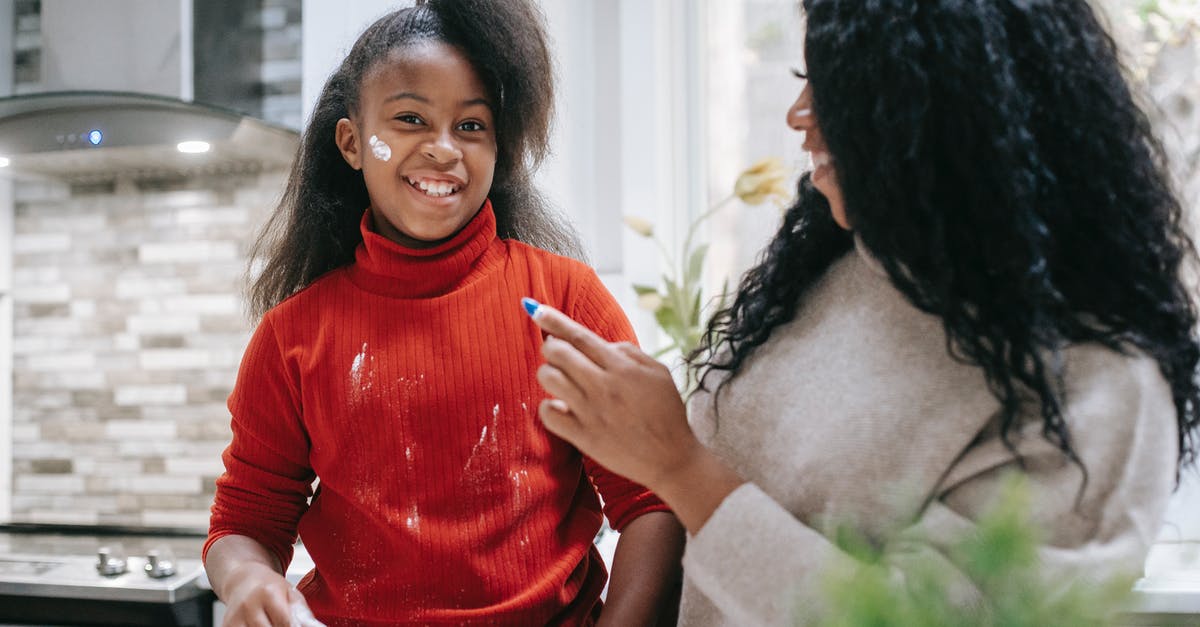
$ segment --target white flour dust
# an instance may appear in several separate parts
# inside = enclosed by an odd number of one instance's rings
[[[414,533],[419,532],[420,519],[418,511],[418,507],[416,503],[413,503],[407,516],[405,522],[407,528]]]
[[[493,406],[491,424],[482,427],[478,442],[474,445],[463,469],[464,478],[471,479],[473,465],[481,455],[492,458],[493,463],[499,454],[499,447],[497,431],[500,409],[500,404]],[[476,463],[475,472],[481,471]],[[480,477],[473,477],[477,481],[483,479]]]
[[[350,391],[354,401],[361,401],[366,393],[370,391],[374,384],[375,374],[375,358],[369,354],[368,342],[363,342],[360,352],[354,357],[349,371]]]
[[[372,154],[375,158],[385,162],[389,161],[392,155],[392,152],[390,146],[375,135],[371,135],[368,142],[372,152]]]

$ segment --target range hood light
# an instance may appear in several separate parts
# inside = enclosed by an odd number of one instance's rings
[[[165,180],[196,175],[288,170],[298,145],[298,133],[230,110],[151,94],[95,91],[38,92],[0,98],[0,155],[12,160],[2,175],[23,180],[58,180],[87,185],[123,177],[135,180]]]
[[[195,154],[208,152],[211,146],[208,142],[192,140],[190,141],[184,141],[177,144],[177,150],[182,153]]]
[[[0,168],[3,168],[9,166],[11,162],[9,158],[4,157],[0,157]]]

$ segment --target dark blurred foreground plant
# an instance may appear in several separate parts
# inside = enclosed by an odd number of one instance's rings
[[[1113,576],[1100,580],[1082,578],[1066,582],[1039,568],[1037,550],[1039,533],[1029,521],[1028,487],[1018,474],[1007,481],[997,506],[979,521],[974,533],[954,543],[951,553],[954,562],[978,589],[983,604],[965,604],[951,599],[954,583],[949,573],[935,568],[906,568],[902,584],[886,569],[886,549],[878,549],[844,526],[835,535],[838,546],[865,564],[847,573],[836,573],[827,583],[827,615],[818,619],[797,616],[796,624],[829,627],[927,627],[954,626],[1010,627],[1088,627],[1111,624],[1130,595],[1133,578]]]

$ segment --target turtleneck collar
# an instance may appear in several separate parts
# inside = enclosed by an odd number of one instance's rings
[[[495,215],[489,199],[472,220],[450,239],[434,247],[425,249],[410,248],[394,242],[379,234],[374,226],[373,215],[369,209],[365,211],[360,225],[363,241],[357,246],[355,263],[350,268],[350,279],[361,288],[376,293],[399,298],[428,298],[446,294],[465,284],[502,254],[499,250]]]

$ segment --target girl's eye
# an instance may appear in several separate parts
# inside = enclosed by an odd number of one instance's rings
[[[422,124],[423,122],[420,117],[414,114],[401,114],[394,117],[398,121],[409,124]]]
[[[792,68],[791,73],[797,78],[805,81],[808,77],[807,73],[796,68]]]
[[[460,124],[459,128],[464,131],[474,132],[475,131],[482,131],[486,129],[483,124],[477,121],[467,121]]]

